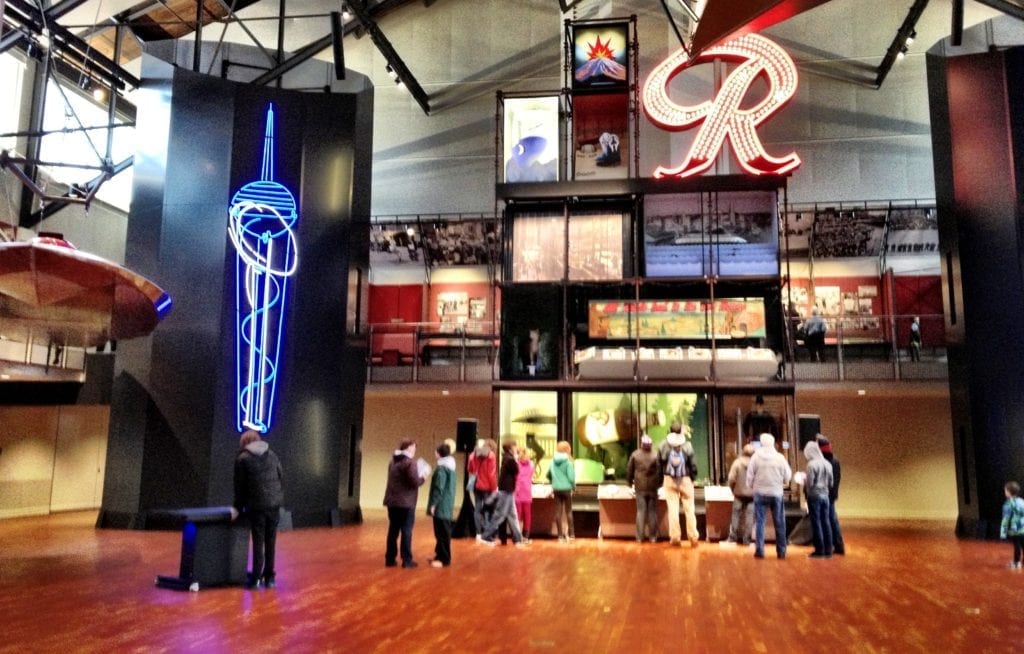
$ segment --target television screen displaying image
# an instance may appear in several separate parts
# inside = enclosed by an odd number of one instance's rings
[[[504,98],[503,154],[504,182],[510,183],[558,181],[559,159],[559,95],[524,98]]]
[[[628,121],[628,93],[621,93],[577,96],[573,102],[573,179],[611,179],[628,177],[629,168]]]
[[[608,25],[576,27],[573,31],[573,89],[628,87],[629,82],[628,35],[628,23],[617,23]]]
[[[644,242],[647,277],[690,277],[717,275],[724,277],[769,276],[778,274],[778,218],[774,192],[733,192],[735,193],[647,195],[644,201]]]
[[[568,274],[570,280],[616,280],[622,278],[623,268],[623,227],[624,215],[619,213],[599,214],[572,214],[569,220],[569,265]]]
[[[513,245],[512,280],[518,282],[559,281],[564,278],[565,272],[564,244],[565,240],[565,219],[562,213],[554,214],[526,214],[516,215],[513,225]]]
[[[652,194],[644,197],[644,248],[647,277],[698,277],[704,275],[709,254],[706,244],[707,240],[701,208],[701,196],[697,194]]]
[[[779,270],[778,227],[776,197],[775,192],[737,192],[718,195],[717,210],[711,231],[713,247],[712,260],[717,264],[715,273],[723,277],[762,276],[777,275]]]

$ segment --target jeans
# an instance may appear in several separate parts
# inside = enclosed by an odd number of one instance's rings
[[[732,542],[740,542],[745,545],[750,543],[753,529],[753,497],[740,497],[736,496],[733,501],[729,533],[728,539]]]
[[[276,536],[280,514],[279,506],[267,509],[254,510],[249,515],[252,540],[252,572],[251,581],[273,581],[275,577],[275,560]]]
[[[830,500],[829,507],[829,521],[831,530],[833,549],[832,551],[839,554],[845,554],[845,546],[836,511],[836,503]]]
[[[812,533],[812,540],[815,554],[832,555],[833,546],[829,512],[830,503],[827,496],[822,497],[809,497],[807,501]]]
[[[482,534],[486,528],[488,521],[493,513],[493,502],[490,502],[492,495],[497,491],[482,491],[473,489],[474,511],[474,522],[476,534]]]
[[[415,508],[393,507],[388,507],[389,523],[388,527],[385,562],[389,565],[395,565],[398,552],[398,541],[400,535],[401,541],[401,556],[403,564],[409,564],[414,560],[411,549],[412,537],[415,515]]]
[[[451,541],[453,522],[447,519],[439,518],[435,516],[433,519],[433,526],[436,543],[435,548],[435,559],[445,566],[451,565]]]
[[[557,532],[560,539],[565,537],[567,528],[568,537],[574,538],[574,526],[572,504],[572,491],[564,490],[566,491],[554,491],[555,505],[555,519],[557,527]]]
[[[657,494],[638,492],[636,495],[636,535],[637,541],[641,541],[648,537],[652,540],[656,539],[658,535],[657,512]],[[645,537],[645,528],[646,527],[647,534]]]
[[[754,513],[756,526],[755,530],[756,556],[763,557],[764,553],[766,510],[770,509],[773,515],[773,519],[776,535],[776,551],[779,558],[785,558],[787,545],[786,528],[783,500],[781,496],[770,496],[754,493]]]
[[[511,531],[513,542],[520,543],[522,538],[515,509],[513,492],[498,491],[497,498],[492,516],[482,535],[484,540],[492,540],[501,525],[506,524]]]

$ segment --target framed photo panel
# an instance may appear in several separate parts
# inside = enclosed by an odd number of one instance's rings
[[[509,183],[534,182],[551,182],[559,180],[559,119],[560,95],[503,99],[503,154],[504,182]]]
[[[627,178],[629,173],[628,112],[628,93],[613,93],[575,96],[573,100],[572,127],[573,131],[573,179],[600,179]]]
[[[629,85],[629,66],[628,49],[629,31],[627,23],[613,23],[601,25],[587,25],[575,27],[573,31],[572,81],[574,90],[589,89],[618,88],[626,89]]]

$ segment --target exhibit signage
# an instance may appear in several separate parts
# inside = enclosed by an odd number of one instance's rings
[[[658,166],[653,174],[655,178],[673,177],[682,178],[703,173],[711,167],[724,146],[727,136],[741,168],[753,175],[789,173],[802,163],[794,151],[780,158],[769,155],[760,141],[756,129],[784,105],[794,95],[797,85],[797,70],[792,60],[782,48],[769,39],[756,34],[749,34],[709,49],[692,59],[681,48],[653,69],[643,86],[642,102],[645,113],[652,122],[665,130],[681,131],[700,126],[684,162],[675,167]],[[678,105],[669,96],[668,86],[674,77],[696,65],[717,59],[738,62],[738,66],[728,75],[715,98],[690,106]],[[767,80],[767,90],[762,100],[749,109],[741,106],[751,87],[759,79]]]
[[[712,302],[708,300],[649,300],[645,301],[617,300],[591,300],[588,309],[588,335],[595,339],[631,339],[639,336],[646,339],[709,339],[713,334],[718,339],[745,338],[762,338],[766,336],[764,300],[760,298],[727,298]]]

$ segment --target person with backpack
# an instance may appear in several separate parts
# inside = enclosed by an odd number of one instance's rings
[[[1024,557],[1024,500],[1020,496],[1020,485],[1015,481],[1010,481],[1004,485],[1004,492],[1006,499],[1002,508],[1002,517],[1000,529],[1000,538],[1010,540],[1013,544],[1013,558],[1008,567],[1013,570],[1020,570],[1022,566],[1022,557]]]
[[[697,469],[693,447],[683,433],[682,424],[678,421],[671,424],[670,431],[659,451],[667,508],[670,542],[673,545],[681,544],[681,529],[679,513],[681,504],[685,515],[687,534],[691,547],[696,548],[699,542],[699,533],[697,527],[694,498],[695,494],[693,480],[697,474]]]

